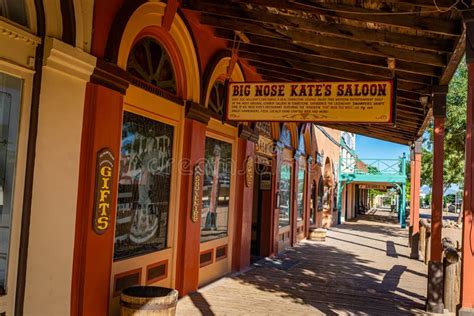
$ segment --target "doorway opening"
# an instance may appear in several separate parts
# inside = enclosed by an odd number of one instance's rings
[[[254,182],[254,192],[252,216],[251,248],[251,263],[255,262],[266,256],[270,255],[271,231],[271,204],[272,180],[271,167],[266,165],[257,164],[255,169]]]

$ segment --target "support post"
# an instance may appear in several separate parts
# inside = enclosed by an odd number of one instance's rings
[[[442,232],[442,218],[443,196],[443,173],[444,151],[444,129],[446,113],[446,99],[448,88],[447,86],[438,86],[433,88],[433,104],[434,126],[433,163],[432,207],[431,210],[431,253],[430,260],[428,264],[428,280],[427,311],[433,313],[443,313],[444,309],[443,300],[443,279],[442,246],[441,242]]]
[[[337,206],[338,222],[337,220],[338,225],[340,225],[342,221],[342,196],[343,187],[346,185],[342,183],[344,182],[339,182],[339,184],[337,190]]]
[[[409,219],[410,217],[409,228],[409,235],[408,237],[409,247],[412,247],[413,225],[414,226],[413,218],[414,204],[414,189],[413,182],[414,184],[415,166],[415,161],[414,146],[411,146],[410,149],[410,214]]]
[[[420,195],[420,188],[421,166],[422,140],[421,138],[415,142],[414,151],[414,169],[412,170],[413,176],[411,186],[413,189],[411,198],[413,202],[413,208],[411,212],[412,222],[413,224],[411,241],[412,239],[411,248],[411,252],[410,257],[414,259],[419,259],[419,248],[420,236],[419,217]]]
[[[401,186],[400,208],[400,212],[399,216],[400,224],[401,228],[404,229],[406,228],[406,183],[402,183]],[[406,179],[406,156],[404,152],[403,155],[401,159],[401,172],[405,177]]]
[[[402,190],[401,191],[401,198],[400,217],[400,224],[402,229],[405,229],[406,227],[406,185],[404,182],[401,186]]]
[[[474,197],[473,199],[474,187],[474,183],[473,179],[474,171],[474,141],[473,137],[474,133],[474,41],[474,12],[467,11],[462,13],[466,31],[466,60],[468,73],[466,135],[465,144],[465,167],[463,213],[463,237],[462,254],[461,283],[461,308],[458,315],[474,315],[474,242],[473,219]]]
[[[342,157],[339,159],[338,168],[338,175],[339,179],[337,188],[337,216],[338,216],[337,220],[337,224],[340,225],[342,221],[342,201],[341,197],[343,188],[343,183],[340,179],[341,179],[341,175],[342,165],[343,158]]]

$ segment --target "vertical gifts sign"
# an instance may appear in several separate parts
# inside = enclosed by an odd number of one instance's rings
[[[395,87],[396,83],[393,79],[384,81],[336,82],[289,82],[229,83],[227,94],[227,120],[242,121],[278,121],[348,123],[373,123],[388,124],[394,122],[395,110]]]

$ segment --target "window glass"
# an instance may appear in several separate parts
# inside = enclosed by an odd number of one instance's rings
[[[209,99],[208,108],[219,117],[223,117],[224,113],[225,103],[225,84],[221,81],[216,81],[213,86],[211,90]]]
[[[279,227],[284,227],[290,225],[291,202],[290,198],[291,190],[291,168],[287,163],[282,163],[280,167],[280,176],[279,195],[280,193],[279,202],[279,208],[280,212],[279,221]]]
[[[315,180],[314,182],[313,180],[311,189],[310,208],[310,214],[309,218],[310,224],[315,224],[316,220],[316,216],[317,200],[317,188]]]
[[[12,211],[14,178],[16,165],[17,145],[22,84],[22,80],[0,73],[0,171],[0,294],[5,294],[6,290],[8,261],[9,255],[9,245],[11,230],[11,223]]]
[[[152,252],[163,249],[167,247],[167,236],[171,179],[173,132],[173,127],[157,121],[128,112],[124,112],[123,120],[121,153],[115,238],[114,259],[117,260]]]
[[[230,194],[231,164],[232,146],[228,143],[207,137],[205,144],[205,161],[204,172],[203,193],[201,221],[201,242],[203,242],[224,237],[228,235],[228,223]]]
[[[297,218],[298,222],[303,220],[304,212],[304,190],[305,184],[304,186],[305,180],[305,173],[304,168],[299,168],[298,173],[298,178],[297,199]]]
[[[127,69],[133,76],[146,82],[154,86],[158,87],[175,95],[177,91],[175,75],[171,60],[167,52],[163,46],[153,38],[147,37],[137,42],[132,49],[128,58]]]
[[[28,26],[28,22],[25,2],[22,0],[0,0],[0,15],[12,21],[24,26]]]
[[[327,196],[325,197],[325,188],[322,177],[320,177],[318,184],[318,191],[317,206],[317,210],[319,211],[323,211],[323,202],[324,198],[328,199],[327,198]]]

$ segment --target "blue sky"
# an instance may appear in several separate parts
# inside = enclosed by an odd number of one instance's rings
[[[372,159],[395,159],[400,157],[405,152],[409,160],[409,148],[410,147],[394,143],[384,141],[359,135],[356,135],[356,152],[361,159],[367,158]]]

